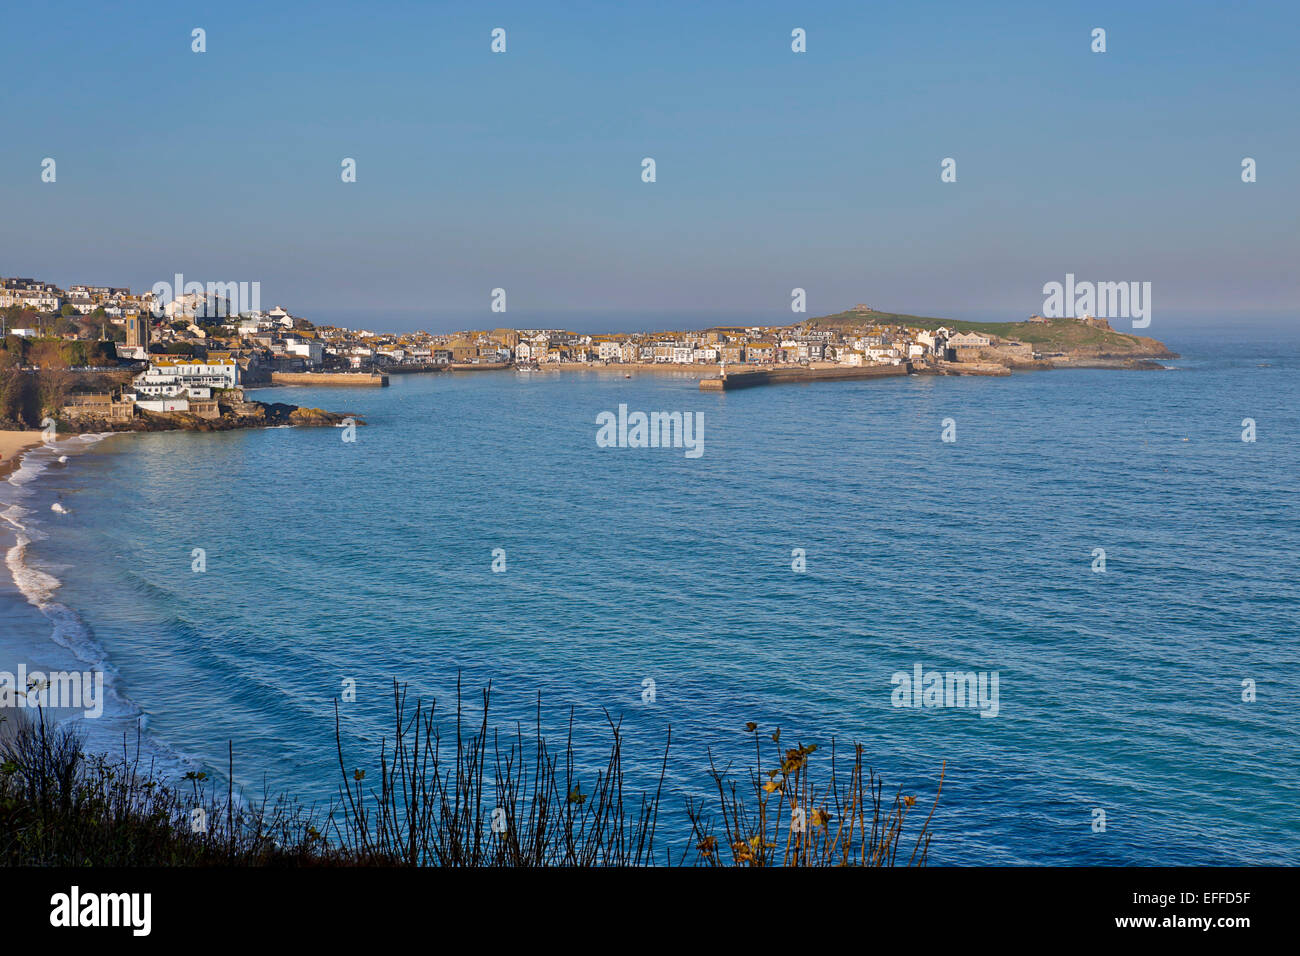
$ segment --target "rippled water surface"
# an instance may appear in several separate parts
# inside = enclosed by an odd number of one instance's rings
[[[669,725],[674,739],[660,832],[680,833],[685,795],[706,793],[706,754],[744,761],[746,720],[808,742],[861,741],[888,784],[929,799],[943,761],[948,763],[931,858],[940,863],[1300,863],[1297,667],[1300,531],[1297,513],[1300,355],[1294,337],[1187,334],[1174,371],[1021,373],[1006,379],[922,377],[701,393],[690,375],[491,373],[396,377],[388,390],[276,390],[257,397],[361,413],[369,423],[349,444],[335,428],[114,436],[4,492],[29,545],[10,567],[47,575],[44,615],[7,584],[0,597],[13,644],[30,660],[105,658],[113,670],[124,726],[138,707],[156,746],[220,768],[233,739],[239,783],[326,801],[337,790],[333,708],[345,678],[357,681],[358,702],[344,707],[344,731],[360,763],[387,726],[393,676],[449,706],[458,674],[473,693],[491,680],[497,720],[531,722],[539,693],[548,730],[560,733],[572,708],[578,748],[595,759],[608,739],[606,713],[623,719],[633,786],[649,784]],[[703,411],[705,450],[597,448],[595,416],[623,403],[631,410]],[[894,708],[892,674],[923,668],[999,673],[999,715],[989,720],[970,708]],[[52,601],[81,623],[50,640]],[[1258,442],[1242,442],[1242,419],[1256,419]],[[944,418],[955,420],[956,443],[939,440]],[[205,549],[207,572],[192,572],[193,548]],[[1093,809],[1106,810],[1106,833],[1092,832]],[[1257,682],[1258,700],[1242,702],[1244,679]],[[492,573],[494,548],[505,549],[505,573]],[[1105,548],[1106,573],[1093,573],[1094,549]],[[792,571],[793,549],[804,549],[807,571]]]

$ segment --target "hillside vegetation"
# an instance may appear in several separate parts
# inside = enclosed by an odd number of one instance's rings
[[[947,328],[954,331],[979,333],[1007,340],[1023,342],[1042,352],[1076,352],[1092,355],[1173,355],[1164,344],[1152,338],[1093,327],[1073,319],[1053,319],[1043,323],[1025,322],[977,322],[893,313],[847,311],[809,320],[810,325],[825,328],[859,328],[865,325],[898,325],[923,329]]]

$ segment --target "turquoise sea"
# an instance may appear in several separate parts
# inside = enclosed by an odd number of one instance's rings
[[[275,389],[253,395],[363,415],[352,443],[339,428],[81,438],[33,452],[0,493],[0,541],[11,574],[0,582],[0,668],[107,666],[114,695],[108,714],[82,726],[98,747],[134,747],[138,722],[144,747],[165,769],[201,765],[220,773],[233,740],[237,781],[248,796],[283,790],[323,804],[338,792],[333,705],[350,678],[358,700],[341,706],[353,764],[375,767],[395,677],[448,711],[459,676],[472,702],[490,680],[494,724],[531,726],[538,696],[551,737],[561,736],[572,709],[576,747],[597,763],[609,738],[605,714],[622,718],[632,787],[652,784],[669,724],[674,738],[659,829],[665,841],[681,837],[685,796],[708,794],[707,753],[747,774],[747,720],[802,742],[862,744],[884,781],[927,802],[947,761],[931,862],[946,864],[1300,864],[1300,634],[1300,494],[1300,338],[1291,326],[1150,329],[1183,355],[1164,372],[1058,371],[999,379],[918,377],[701,394],[694,375],[512,372],[395,377],[389,389]],[[688,459],[681,449],[598,448],[596,417],[623,404],[631,411],[703,412],[703,455]],[[998,710],[894,707],[892,674],[924,669],[998,673]],[[1256,421],[1257,441],[1242,442],[1244,418]],[[1106,810],[1106,832],[1093,832],[1093,810]],[[1094,549],[1105,549],[1106,572],[1094,572]],[[1255,681],[1257,699],[1243,702],[1244,680]],[[951,417],[957,441],[940,440]]]

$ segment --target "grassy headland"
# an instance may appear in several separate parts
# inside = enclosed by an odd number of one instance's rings
[[[977,322],[894,313],[847,311],[808,320],[811,326],[827,329],[846,329],[860,327],[867,321],[881,325],[898,325],[910,328],[933,330],[942,327],[957,332],[971,332],[989,336],[1001,341],[1017,341],[1033,346],[1035,351],[1094,358],[1144,358],[1177,357],[1165,344],[1153,338],[1102,328],[1067,318],[1051,319],[1041,322]]]

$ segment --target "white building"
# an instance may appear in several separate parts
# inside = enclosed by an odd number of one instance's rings
[[[56,291],[45,289],[27,289],[6,292],[0,300],[0,307],[15,305],[36,311],[51,312],[58,311],[62,305],[63,299]]]
[[[318,365],[322,363],[324,355],[324,345],[320,340],[291,337],[286,337],[284,341],[284,350],[286,354],[303,357],[309,365]]]
[[[293,328],[294,324],[293,318],[287,310],[280,306],[276,306],[266,314],[268,319],[284,328]]]
[[[251,335],[260,331],[269,330],[272,326],[271,321],[262,313],[257,312],[242,315],[237,325],[237,330],[240,335]]]
[[[176,296],[163,306],[163,313],[169,321],[202,317],[213,318],[231,315],[231,301],[214,293],[200,292],[190,292]]]
[[[189,412],[189,399],[184,397],[174,398],[144,399],[136,399],[135,406],[141,409],[158,413]]]
[[[137,393],[149,396],[175,397],[185,392],[196,398],[207,398],[209,393],[201,396],[194,393],[201,389],[238,387],[241,380],[241,368],[234,359],[200,359],[170,358],[154,360],[149,369],[135,377],[134,384]]]

